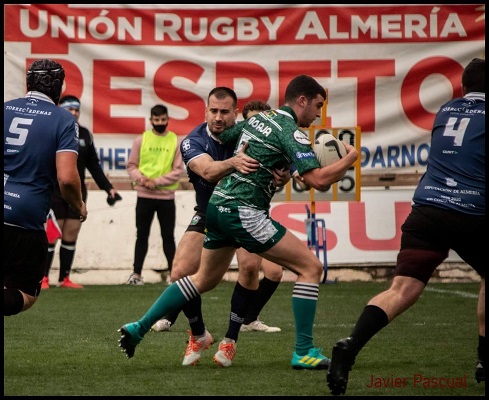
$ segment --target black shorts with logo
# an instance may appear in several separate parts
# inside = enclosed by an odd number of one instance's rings
[[[186,230],[187,231],[191,231],[200,233],[205,234],[206,214],[201,212],[196,212],[192,218],[192,219]]]

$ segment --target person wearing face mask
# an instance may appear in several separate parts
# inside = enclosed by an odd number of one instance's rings
[[[142,270],[148,248],[148,241],[155,212],[159,222],[164,254],[168,265],[168,272],[171,273],[176,247],[174,232],[176,219],[175,192],[178,187],[178,181],[185,171],[177,135],[173,132],[168,130],[169,116],[167,107],[161,104],[156,104],[151,110],[149,119],[153,129],[145,131],[134,140],[126,167],[133,184],[133,188],[137,191],[136,216],[136,224],[137,234],[134,253],[133,272],[129,277],[126,284],[135,285],[144,285]]]

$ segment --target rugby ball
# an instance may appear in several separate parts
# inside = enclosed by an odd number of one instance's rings
[[[316,156],[321,166],[324,167],[332,164],[340,159],[345,156],[346,156],[347,152],[345,147],[343,143],[333,135],[328,133],[324,133],[317,137],[314,143],[313,149]]]

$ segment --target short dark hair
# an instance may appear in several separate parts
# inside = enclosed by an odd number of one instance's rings
[[[66,95],[62,97],[61,97],[59,101],[59,106],[61,107],[68,108],[68,107],[72,108],[76,108],[80,109],[81,105],[80,99],[73,95]]]
[[[49,59],[40,59],[34,61],[29,67],[27,72],[26,79],[27,91],[37,91],[45,94],[51,98],[56,105],[58,104],[65,76],[65,72],[61,64]]]
[[[259,100],[251,100],[243,107],[242,114],[244,119],[248,119],[248,113],[251,111],[260,111],[270,110],[271,106],[267,103],[263,101]]]
[[[292,103],[296,101],[300,96],[304,96],[310,101],[315,98],[319,94],[326,99],[326,92],[324,88],[313,78],[307,75],[299,75],[292,79],[288,85],[285,92],[285,103]]]
[[[237,106],[237,96],[235,92],[230,88],[222,86],[219,87],[216,87],[209,92],[208,99],[208,103],[209,101],[210,96],[214,96],[218,99],[223,99],[227,97],[231,97],[233,100],[233,107],[236,108]]]
[[[168,111],[167,107],[161,104],[157,104],[151,108],[151,116],[155,116],[168,115]]]
[[[465,88],[467,93],[472,92],[480,92],[485,93],[485,59],[478,58],[474,58],[466,67],[462,75],[462,84]]]

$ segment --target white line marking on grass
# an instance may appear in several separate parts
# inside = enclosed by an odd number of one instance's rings
[[[476,294],[471,293],[467,292],[459,291],[448,290],[438,289],[431,287],[427,287],[426,286],[425,291],[428,291],[438,293],[445,293],[458,295],[462,297],[469,298],[478,298],[478,295]]]

